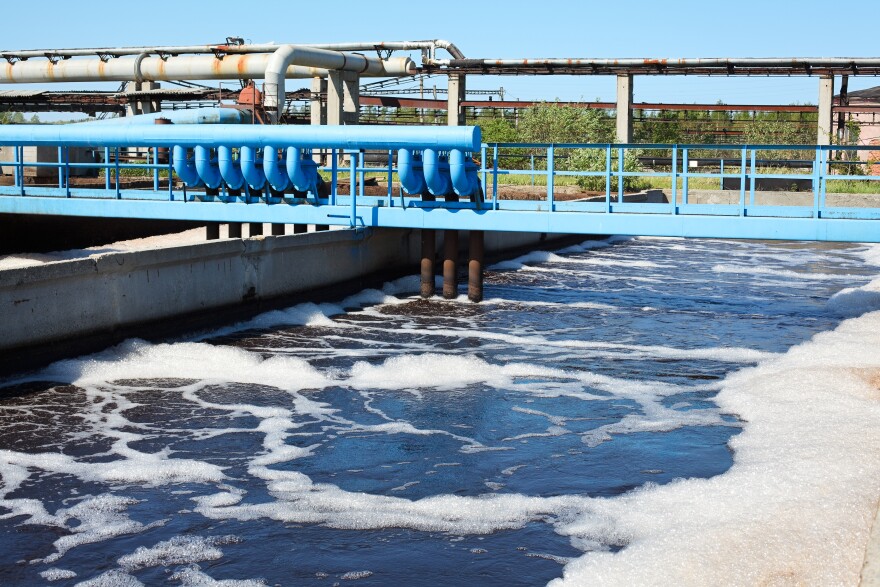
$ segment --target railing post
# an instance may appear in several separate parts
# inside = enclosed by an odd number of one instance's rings
[[[756,170],[756,149],[753,147],[751,151],[750,166],[750,189],[749,206],[751,207],[755,206],[755,190],[756,180],[755,176]]]
[[[497,210],[498,208],[498,146],[496,143],[493,148],[493,210]]]
[[[611,201],[610,197],[611,195],[612,155],[611,144],[606,144],[606,158],[605,179],[606,191],[605,195],[606,213],[611,213]]]
[[[481,173],[482,181],[481,185],[484,192],[484,198],[487,182],[486,156],[486,145],[481,143]]]
[[[349,151],[350,167],[350,177],[351,181],[350,186],[350,195],[351,199],[350,206],[350,226],[354,229],[356,221],[356,202],[357,190],[356,186],[359,155],[359,151],[355,150]]]
[[[154,168],[153,169],[153,181],[154,191],[159,191],[159,181],[158,158],[158,148],[154,146],[152,149],[153,161]],[[221,185],[225,186],[225,183],[221,184]]]
[[[617,178],[618,176],[618,203],[624,203],[624,187],[623,174],[624,160],[624,147],[618,147]]]
[[[530,159],[531,157],[531,168],[530,166],[531,174],[531,185],[534,186],[535,184],[535,158],[534,154],[531,154]]]
[[[394,207],[393,192],[393,151],[389,149],[388,154],[388,162],[387,185],[387,194],[389,202],[389,206]]]
[[[722,192],[723,191],[724,187],[724,160],[723,153],[720,159],[720,183],[719,188]]]
[[[554,169],[555,165],[554,160],[554,156],[555,150],[554,145],[551,144],[548,149],[547,162],[547,192],[549,211],[553,212],[555,207],[554,196]]]
[[[58,163],[57,169],[58,177],[58,186],[60,190],[64,187],[63,178],[63,149],[62,145],[57,147]]]
[[[671,163],[671,195],[670,199],[671,205],[671,213],[676,214],[677,198],[678,168],[678,146],[673,144]]]
[[[168,151],[168,181],[169,201],[174,201],[173,184],[173,149],[169,148]]]
[[[687,205],[688,203],[689,158],[689,150],[685,147],[682,151],[682,205]]]
[[[747,147],[743,144],[741,152],[740,187],[740,216],[745,216],[745,199],[747,176],[747,171],[746,173],[747,165],[746,161],[747,153]]]
[[[119,149],[117,146],[114,153],[115,155],[115,181],[116,195],[117,199],[121,199],[120,180],[119,153]]]
[[[330,204],[334,206],[337,204],[338,167],[338,149],[331,149],[331,181]]]
[[[70,180],[70,160],[69,147],[64,147],[64,185],[66,190],[65,194],[67,198],[71,198],[69,178]]]

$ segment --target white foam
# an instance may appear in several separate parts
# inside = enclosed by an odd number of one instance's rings
[[[722,410],[739,415],[747,421],[744,431],[729,442],[734,450],[734,465],[727,473],[713,478],[680,480],[661,487],[651,485],[615,499],[596,500],[577,521],[558,528],[577,540],[628,545],[618,553],[591,552],[565,567],[565,579],[552,582],[554,586],[591,584],[614,585],[654,584],[675,585],[735,584],[740,585],[775,584],[833,585],[857,584],[865,545],[878,498],[880,466],[880,352],[880,312],[842,323],[835,331],[823,333],[779,357],[729,376],[716,400]]]
[[[340,578],[343,580],[357,580],[369,577],[373,575],[373,572],[368,570],[363,570],[359,571],[350,571],[343,574]]]
[[[133,553],[120,557],[117,562],[120,566],[129,571],[158,566],[167,566],[185,564],[220,559],[224,553],[216,546],[241,542],[236,536],[211,537],[185,536],[175,536],[169,540],[163,541],[149,548],[141,546]]]
[[[77,576],[76,572],[70,570],[55,568],[50,568],[40,573],[40,576],[49,582],[73,578]]]
[[[837,315],[845,317],[852,317],[880,309],[880,277],[863,286],[843,289],[832,296],[828,301],[826,305],[829,310]]]
[[[182,587],[263,587],[267,584],[261,579],[252,579],[238,580],[234,579],[216,580],[202,571],[198,565],[192,564],[176,572],[169,578],[174,581],[179,581]]]
[[[139,581],[134,577],[122,571],[114,569],[106,572],[94,578],[77,583],[75,587],[143,587],[144,584]]]
[[[880,267],[880,244],[867,244],[863,250],[857,251],[857,254],[863,258],[866,263],[875,266]]]
[[[770,267],[734,264],[719,264],[712,267],[712,271],[717,273],[751,275],[764,275],[782,278],[789,278],[809,281],[840,280],[851,279],[860,277],[854,275],[798,271],[782,269],[778,269]]]

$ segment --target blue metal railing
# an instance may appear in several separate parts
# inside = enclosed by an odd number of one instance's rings
[[[479,160],[476,166],[465,160],[480,179],[477,190],[463,199],[408,194],[393,187],[396,173],[394,135],[385,131],[381,142],[366,140],[368,147],[380,147],[378,164],[367,165],[366,149],[341,147],[326,141],[320,145],[327,158],[318,169],[329,188],[313,186],[305,192],[258,190],[230,190],[223,182],[215,193],[175,182],[174,143],[167,138],[151,145],[143,136],[134,142],[142,162],[123,162],[120,155],[124,145],[117,131],[106,145],[93,136],[87,141],[103,161],[71,162],[71,148],[85,141],[58,144],[56,161],[24,161],[24,140],[6,141],[12,144],[12,161],[2,163],[13,175],[13,186],[0,188],[0,212],[163,218],[220,221],[308,222],[354,226],[394,226],[508,230],[712,236],[740,236],[744,238],[814,238],[830,240],[880,240],[880,221],[856,225],[856,221],[880,220],[880,192],[879,164],[861,155],[872,147],[784,145],[558,144],[484,143],[478,151],[462,149],[466,156]],[[503,184],[521,180],[546,186],[540,193],[531,189],[530,199],[504,197]],[[58,186],[26,184],[25,171],[30,168],[56,168]],[[799,182],[810,189],[802,194],[781,193],[769,198],[761,183],[766,181]],[[186,145],[235,143],[221,137],[222,126],[199,129]],[[854,204],[829,195],[829,185],[841,182],[855,182],[862,193]],[[641,180],[666,189],[653,201],[634,201],[630,184]],[[83,168],[104,172],[103,187],[77,187],[71,176]],[[132,169],[141,173],[141,179],[151,179],[151,188],[127,189],[120,176]],[[565,197],[559,185],[590,182],[591,193]],[[366,195],[366,175],[377,175],[387,183],[381,194]],[[798,221],[782,228],[748,219],[819,221],[808,228]],[[262,128],[248,129],[249,140],[258,162]],[[430,147],[402,139],[401,147],[417,155]],[[277,132],[272,146],[284,153],[287,145]],[[159,162],[158,147],[168,148],[168,163]],[[304,161],[311,161],[312,150],[299,143]],[[220,206],[180,206],[188,202],[214,202]],[[275,154],[272,164],[284,170],[285,159]],[[827,231],[831,221],[853,221]],[[340,181],[348,178],[349,188],[340,194]],[[663,221],[661,217],[687,219],[687,223]],[[441,165],[450,151],[439,147]],[[466,147],[467,140],[457,136],[458,148]],[[430,135],[420,130],[419,139],[424,143]],[[51,132],[39,144],[51,144]],[[9,139],[0,130],[0,144]],[[361,129],[359,136],[368,137],[369,130]],[[638,165],[639,157],[652,165]]]

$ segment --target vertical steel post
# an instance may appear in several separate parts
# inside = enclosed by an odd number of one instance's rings
[[[753,147],[751,151],[750,166],[750,189],[749,206],[751,207],[755,206],[755,194],[756,180],[755,176],[756,172],[756,149]]]
[[[66,191],[65,194],[67,198],[71,198],[70,185],[70,162],[69,147],[64,147],[64,186]]]
[[[482,188],[484,192],[483,196],[485,197],[485,192],[487,184],[487,179],[486,156],[486,145],[482,143],[481,148],[481,164],[482,184]]]
[[[497,144],[495,144],[493,150],[493,209],[497,210],[498,208],[498,148]]]
[[[672,150],[671,169],[671,195],[670,199],[671,205],[671,213],[676,214],[677,198],[678,174],[678,146],[674,145]]]
[[[359,154],[357,150],[349,151],[350,165],[350,199],[350,227],[354,228],[356,223],[356,203],[357,189],[356,185]],[[363,181],[361,181],[361,188],[363,188]]]
[[[471,302],[481,302],[483,299],[483,272],[484,250],[484,231],[470,231],[468,277],[468,297]]]
[[[554,200],[554,146],[551,144],[548,150],[547,177],[547,192],[549,211],[553,212],[555,207]]]
[[[682,161],[682,205],[688,205],[688,190],[689,168],[689,158],[688,147],[683,148]]]
[[[535,184],[535,157],[532,153],[530,158],[531,160],[530,166],[531,176],[530,175],[531,181],[531,185],[534,186]]]
[[[155,166],[152,171],[153,171],[153,187],[154,191],[159,191],[159,172],[158,167],[159,161],[158,154],[158,150],[157,146],[152,148],[153,160],[153,165]]]
[[[114,153],[115,159],[115,181],[116,195],[117,199],[121,199],[120,180],[120,176],[119,149],[117,146]]]
[[[421,251],[420,274],[420,295],[424,298],[431,298],[435,293],[435,278],[436,236],[435,230],[431,229],[421,229]]]
[[[24,146],[16,147],[18,154],[18,166],[19,178],[20,192],[23,197],[25,194],[25,187],[24,156]]]
[[[747,148],[744,144],[741,151],[740,185],[740,216],[745,216],[745,200],[747,176]]]
[[[611,181],[612,173],[612,149],[611,144],[606,144],[606,157],[605,180],[606,191],[605,195],[606,213],[611,213],[611,199],[612,179]]]
[[[618,202],[623,204],[624,200],[624,183],[622,174],[624,165],[623,166],[624,156],[624,148],[618,148],[618,166],[617,170],[618,182]]]
[[[331,149],[331,180],[330,205],[336,206],[337,201],[338,171],[338,149]]]
[[[109,147],[104,147],[104,160],[105,182],[105,189],[109,191],[110,189],[110,166],[109,168],[110,151]]]
[[[446,299],[456,299],[458,294],[457,281],[458,243],[458,230],[444,230],[444,250],[443,273],[443,297]]]
[[[23,183],[20,179],[21,171],[20,167],[19,146],[15,146],[13,149],[13,187],[19,187]]]
[[[724,157],[722,153],[720,160],[720,182],[719,189],[723,191],[724,187]]]
[[[387,186],[387,194],[390,208],[394,206],[393,191],[393,151],[389,149],[388,154]]]
[[[58,188],[61,189],[64,187],[62,166],[63,166],[63,147],[59,146],[57,149],[58,161],[57,171],[58,175]]]

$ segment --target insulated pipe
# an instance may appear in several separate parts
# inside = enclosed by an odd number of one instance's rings
[[[267,64],[264,77],[265,81],[264,106],[273,118],[273,122],[277,122],[277,112],[279,105],[284,103],[285,95],[285,77],[288,67],[293,64],[324,68],[330,70],[336,70],[356,72],[360,75],[367,74],[387,74],[382,59],[368,57],[355,53],[344,53],[336,51],[290,45],[281,45],[271,56]],[[407,68],[406,73],[415,74],[414,66],[411,71]]]
[[[174,124],[242,124],[251,123],[251,113],[235,108],[204,107],[193,109],[160,112],[149,114],[111,118],[95,121],[76,123],[82,125],[122,125],[155,124],[155,120],[159,118],[167,119]]]
[[[423,154],[423,166],[426,185],[430,193],[436,196],[445,195],[450,191],[450,181],[448,173],[444,173],[445,169],[437,150],[433,149],[424,149]]]
[[[173,167],[175,172],[178,176],[184,182],[187,187],[197,187],[200,183],[200,177],[195,163],[187,158],[188,150],[184,146],[178,145],[173,145]]]
[[[409,194],[415,194],[425,192],[425,180],[423,172],[422,159],[414,155],[411,149],[399,149],[398,154],[398,175],[402,188]]]
[[[59,125],[23,125],[0,125],[0,145],[9,146],[138,147],[173,146],[193,147],[197,145],[213,148],[221,146],[261,148],[269,145],[296,146],[317,149],[351,149],[384,150],[404,148],[422,150],[431,149],[435,154],[440,150],[461,149],[465,151],[480,151],[481,136],[479,127],[356,126],[256,125],[102,125],[81,124]]]
[[[220,187],[222,179],[218,166],[211,160],[211,150],[202,146],[195,146],[195,167],[199,176],[206,187],[212,189],[216,189]]]
[[[286,164],[288,177],[293,186],[297,191],[317,193],[317,164],[309,157],[303,159],[303,149],[296,147],[291,147],[287,148]]]
[[[453,188],[456,194],[463,197],[471,195],[476,190],[476,184],[471,182],[471,178],[467,166],[468,159],[463,151],[458,149],[452,149],[449,154],[449,164],[450,176]]]
[[[12,50],[0,50],[0,58],[16,58],[20,59],[52,57],[64,59],[83,56],[115,57],[125,55],[151,54],[160,55],[198,54],[232,54],[271,53],[280,46],[272,42],[271,44],[212,44],[200,45],[121,47],[56,49]],[[383,42],[359,42],[328,44],[306,44],[301,46],[307,47],[341,51],[408,50],[432,48],[444,48],[456,59],[466,58],[455,45],[449,41],[439,39],[435,40]]]
[[[835,68],[880,68],[880,58],[866,58],[850,57],[830,58],[822,57],[818,58],[636,58],[610,59],[548,59],[540,58],[518,59],[466,59],[436,60],[431,64],[459,68],[507,68],[514,69],[540,67],[579,68],[590,69],[595,68],[619,70],[626,69],[674,70],[681,68],[702,68],[734,71],[737,68],[778,68],[786,70],[799,69],[808,75],[810,69]]]
[[[243,187],[245,182],[239,165],[233,160],[231,147],[221,146],[218,149],[218,160],[219,170],[224,181],[230,190],[239,190]]]
[[[280,167],[278,157],[278,149],[274,146],[267,146],[263,148],[263,168],[265,176],[272,189],[278,192],[282,192],[288,188],[290,180],[287,174]]]
[[[239,158],[242,174],[249,187],[254,190],[260,190],[264,187],[266,180],[264,173],[257,167],[256,149],[248,146],[241,146],[239,153]]]
[[[220,59],[212,55],[183,56],[179,57],[114,58],[105,62],[100,59],[71,59],[54,63],[50,61],[19,61],[3,65],[0,69],[0,83],[98,82],[103,81],[133,81],[139,76],[144,81],[246,79],[262,79],[272,58],[271,54],[252,54],[248,55],[228,55]],[[350,60],[358,67],[365,68],[361,76],[391,77],[411,75],[415,74],[415,65],[410,58],[392,58],[384,61],[377,58],[350,57],[346,54],[326,51],[339,57],[334,61],[344,63]],[[283,70],[286,77],[297,78],[323,77],[328,74],[328,68],[300,66],[290,66]],[[370,63],[365,67],[364,59]]]

